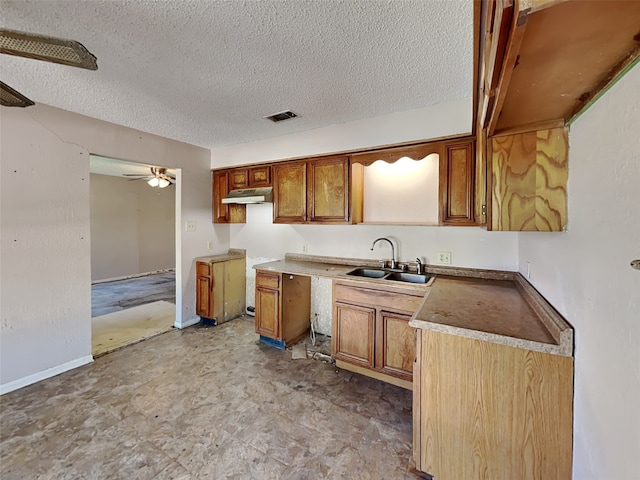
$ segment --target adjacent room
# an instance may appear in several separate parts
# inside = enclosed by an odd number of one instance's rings
[[[0,478],[244,479],[635,480],[640,470],[640,194],[640,1],[610,0],[367,0],[159,1],[2,0],[0,14]]]

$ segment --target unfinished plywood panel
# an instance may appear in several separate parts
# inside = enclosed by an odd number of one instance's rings
[[[567,194],[566,190],[568,174],[568,132],[566,128],[552,129],[491,138],[491,172],[492,190],[491,229],[496,230],[525,231],[562,231],[567,221]]]
[[[498,480],[571,479],[572,467],[573,358],[537,352],[432,331],[422,330],[416,373],[420,375],[419,390],[414,390],[415,404],[421,410],[413,427],[419,430],[414,436],[419,445],[414,451],[418,468],[440,480]]]
[[[512,21],[512,29],[506,51],[496,97],[496,109],[490,129],[490,134],[497,134],[519,126],[539,124],[553,120],[569,120],[582,109],[628,65],[637,57],[639,52],[638,35],[640,31],[640,1],[582,1],[572,0],[561,2],[542,2],[541,6],[533,2],[522,2]]]

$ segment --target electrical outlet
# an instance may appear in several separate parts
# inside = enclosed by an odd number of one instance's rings
[[[439,252],[438,255],[438,263],[443,264],[451,264],[451,252]]]
[[[186,231],[188,232],[192,232],[197,230],[197,222],[192,220],[190,221],[186,221]]]
[[[308,251],[308,246],[307,244],[303,244],[302,249],[302,253],[307,253]]]

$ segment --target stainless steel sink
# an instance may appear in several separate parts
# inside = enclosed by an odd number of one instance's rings
[[[431,278],[431,276],[424,274],[411,273],[401,272],[393,272],[384,278],[387,280],[419,284],[424,284],[428,283]]]
[[[358,268],[347,273],[348,275],[371,278],[382,278],[389,273],[383,270],[375,269],[362,268]]]

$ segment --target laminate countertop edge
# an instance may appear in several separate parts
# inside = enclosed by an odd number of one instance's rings
[[[431,265],[425,265],[425,272],[437,275],[431,286],[402,284],[404,287],[419,289],[424,295],[423,300],[410,321],[409,325],[415,328],[445,333],[545,353],[573,357],[573,329],[533,286],[517,272]],[[461,323],[456,311],[461,307],[454,302],[444,302],[444,312],[441,304],[436,316],[428,299],[434,291],[436,297],[449,281],[459,281],[458,292],[464,292],[464,288],[488,285],[499,290],[501,286],[508,284],[510,296],[518,295],[517,302],[525,312],[535,328],[544,339],[540,341],[521,335],[510,335],[457,325],[447,324],[447,318],[456,319]],[[379,280],[347,276],[347,273],[357,267],[380,267],[377,260],[319,256],[287,253],[283,260],[254,265],[255,270],[279,273],[322,277],[344,281],[346,280],[371,285],[384,285]],[[483,307],[478,306],[475,313],[473,304],[466,313],[478,317],[484,315]],[[509,322],[517,324],[520,318],[508,318]],[[486,301],[491,302],[490,295]]]

